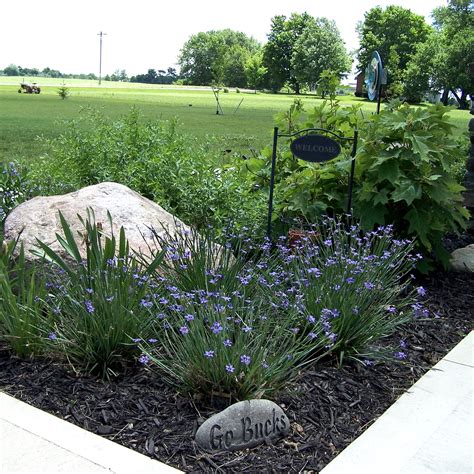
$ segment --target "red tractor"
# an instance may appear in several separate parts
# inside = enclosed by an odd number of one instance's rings
[[[20,86],[20,90],[19,88],[18,93],[22,93],[23,92],[29,94],[40,94],[41,90],[37,83],[21,83]]]

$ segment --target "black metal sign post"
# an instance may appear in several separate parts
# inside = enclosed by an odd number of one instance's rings
[[[278,137],[285,137],[290,138],[297,137],[291,143],[290,148],[294,156],[306,161],[316,163],[322,163],[336,158],[341,153],[341,145],[331,137],[320,134],[322,133],[330,135],[344,142],[352,142],[351,161],[351,167],[349,180],[348,199],[348,205],[347,212],[351,216],[353,184],[355,171],[355,157],[357,149],[358,131],[356,129],[352,138],[343,137],[327,129],[315,128],[310,128],[297,131],[291,134],[279,134],[276,126],[274,130],[271,171],[269,197],[267,227],[267,237],[271,240],[274,188]]]

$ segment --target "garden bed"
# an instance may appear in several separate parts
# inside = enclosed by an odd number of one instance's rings
[[[286,392],[279,394],[275,399],[285,410],[292,423],[292,431],[290,436],[274,445],[265,445],[246,451],[209,454],[199,450],[194,441],[194,434],[200,422],[215,412],[201,400],[192,400],[179,395],[146,369],[138,366],[113,382],[108,383],[96,378],[76,376],[67,367],[47,359],[24,361],[14,357],[4,348],[0,351],[0,389],[32,405],[100,435],[187,472],[247,472],[251,471],[280,472],[319,471],[379,417],[397,398],[464,337],[472,329],[472,289],[474,285],[474,274],[437,273],[418,282],[428,290],[430,311],[438,317],[427,320],[415,320],[393,336],[389,342],[397,344],[402,340],[406,342],[408,358],[403,361],[371,366],[352,363],[338,369],[333,360],[324,361],[304,371]]]

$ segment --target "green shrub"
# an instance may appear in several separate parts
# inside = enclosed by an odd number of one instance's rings
[[[377,225],[393,224],[400,235],[415,237],[418,246],[427,256],[432,252],[437,259],[446,264],[450,256],[442,245],[442,237],[449,232],[458,232],[466,227],[468,212],[462,205],[462,187],[457,181],[454,172],[455,164],[463,160],[462,152],[452,135],[452,127],[445,114],[450,110],[439,104],[423,108],[414,108],[407,104],[396,103],[368,121],[364,133],[364,139],[357,155],[357,171],[358,186],[355,202],[355,213],[360,217],[362,226],[367,229]]]
[[[358,107],[341,107],[335,100],[315,108],[307,114],[308,120],[303,120],[303,106],[297,101],[288,112],[278,117],[280,129],[290,132],[300,129],[318,127],[336,131],[346,137],[351,137],[356,126],[359,130],[359,144],[356,160],[356,177],[354,189],[353,211],[365,230],[370,230],[379,225],[394,225],[395,232],[402,238],[415,238],[417,246],[427,257],[431,255],[445,264],[449,256],[442,246],[442,237],[449,232],[458,232],[465,228],[468,212],[462,205],[460,178],[460,165],[464,160],[462,149],[453,138],[451,125],[446,116],[448,109],[439,104],[425,108],[416,108],[395,101],[378,115],[362,118]],[[330,162],[321,164],[305,162],[294,157],[289,149],[289,144],[281,140],[278,161],[275,192],[275,218],[301,217],[311,222],[323,215],[341,214],[346,211],[350,162],[350,144],[343,146],[341,155]],[[252,159],[248,164],[250,182],[265,188],[269,180],[271,149],[266,147],[260,157]],[[429,258],[419,262],[420,269],[428,270]]]
[[[0,175],[0,229],[3,228],[3,222],[10,211],[16,206],[22,202],[30,198],[31,194],[30,186],[26,176],[26,170],[20,167],[15,163],[11,163],[7,164],[3,164]]]
[[[42,352],[45,345],[45,339],[48,334],[48,323],[44,315],[45,280],[41,265],[26,264],[24,250],[22,246],[16,260],[13,256],[17,242],[13,241],[8,243],[4,242],[0,250],[0,338],[5,341],[17,356],[25,357]]]
[[[417,291],[410,288],[408,273],[413,267],[413,260],[409,255],[412,244],[394,239],[390,227],[361,237],[360,229],[353,227],[349,235],[341,224],[331,221],[320,225],[310,236],[301,240],[297,246],[289,246],[285,240],[280,240],[276,252],[268,241],[259,246],[246,239],[247,244],[237,248],[237,257],[230,253],[230,244],[217,248],[211,236],[184,232],[176,238],[156,236],[160,246],[167,248],[167,259],[157,272],[163,283],[155,292],[153,314],[158,314],[152,343],[142,342],[141,362],[159,369],[159,376],[165,373],[168,381],[191,393],[229,393],[234,400],[269,394],[287,384],[302,366],[329,354],[341,362],[347,358],[362,360],[397,356],[404,357],[398,350],[381,345],[381,340],[414,315],[426,317],[426,309],[416,301]]]
[[[87,220],[83,221],[85,229],[86,255],[83,259],[68,223],[60,216],[64,237],[57,236],[59,242],[68,255],[68,259],[64,259],[45,244],[38,241],[39,249],[36,254],[45,258],[52,264],[54,269],[48,282],[49,296],[44,302],[52,320],[52,330],[51,343],[53,351],[64,356],[76,370],[97,373],[105,377],[113,376],[128,361],[133,359],[136,348],[131,340],[146,336],[150,323],[148,308],[153,284],[148,274],[161,262],[162,254],[158,254],[147,269],[142,269],[134,257],[130,255],[128,243],[122,227],[118,242],[111,230],[110,236],[96,224],[92,211],[88,210]],[[109,214],[110,230],[113,223]]]
[[[132,109],[127,115],[118,120],[112,121],[97,111],[89,109],[84,111],[80,120],[65,123],[63,132],[58,138],[46,140],[49,150],[43,158],[32,164],[29,178],[39,186],[42,194],[64,192],[105,181],[114,181],[128,186],[139,193],[153,200],[187,223],[202,227],[211,224],[223,230],[231,221],[242,223],[251,222],[255,214],[255,203],[249,198],[245,183],[240,176],[237,167],[227,163],[217,151],[212,139],[201,141],[184,135],[178,131],[179,126],[176,120],[166,121],[145,120],[136,109]],[[261,199],[259,203],[263,209],[260,215],[266,214]]]

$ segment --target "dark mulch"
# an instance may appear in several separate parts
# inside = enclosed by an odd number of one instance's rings
[[[283,407],[292,422],[292,432],[289,437],[272,445],[266,445],[240,452],[225,452],[211,455],[199,450],[193,440],[198,424],[214,412],[201,402],[181,397],[154,376],[143,369],[136,369],[119,380],[109,383],[88,377],[77,377],[66,367],[48,360],[22,361],[10,355],[7,350],[0,351],[0,388],[19,399],[93,432],[188,472],[317,472],[369,426],[408,388],[465,336],[472,329],[474,274],[438,273],[419,281],[429,291],[431,310],[439,315],[439,319],[415,321],[393,337],[393,343],[405,338],[409,346],[407,359],[402,363],[392,363],[368,367],[357,364],[348,365],[339,370],[332,361],[319,364],[304,372],[285,394],[280,394],[275,401]]]

